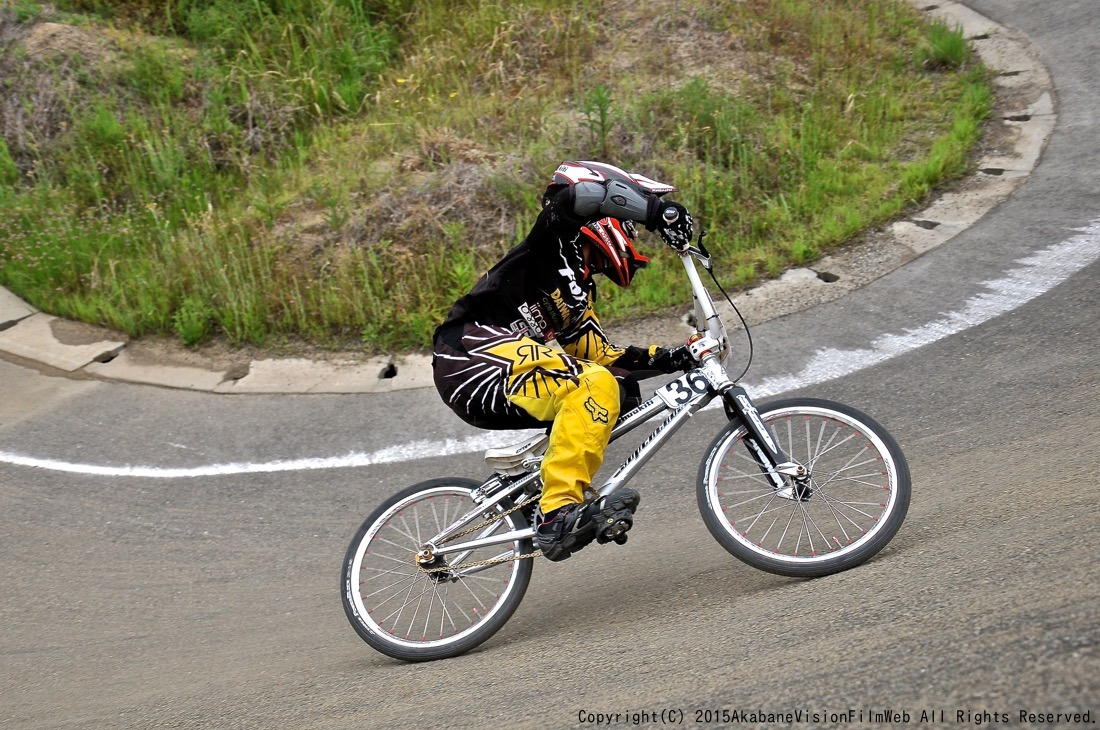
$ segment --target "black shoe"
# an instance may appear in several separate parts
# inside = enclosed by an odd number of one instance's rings
[[[595,523],[586,517],[584,504],[569,504],[543,515],[536,531],[538,545],[547,559],[555,562],[565,560],[595,539]]]
[[[565,505],[543,516],[536,531],[538,544],[547,559],[555,562],[564,560],[587,545],[595,539],[601,544],[611,541],[621,544],[626,542],[626,533],[632,525],[634,512],[640,502],[640,495],[632,489],[622,489],[607,497],[580,504]]]

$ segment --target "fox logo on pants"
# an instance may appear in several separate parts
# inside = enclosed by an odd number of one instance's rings
[[[584,404],[585,408],[594,422],[608,423],[609,411],[605,408],[597,403],[591,395]]]

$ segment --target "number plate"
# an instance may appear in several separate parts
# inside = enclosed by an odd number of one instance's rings
[[[663,386],[655,391],[655,395],[659,397],[672,409],[680,408],[708,392],[709,384],[705,376],[700,371],[692,371]]]

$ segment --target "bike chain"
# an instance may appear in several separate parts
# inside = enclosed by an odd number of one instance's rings
[[[538,550],[530,553],[463,563],[432,568],[425,568],[420,565],[419,561],[415,561],[419,571],[427,574],[464,569],[472,567],[485,566],[525,559],[530,559],[543,555],[542,551]],[[541,497],[538,493],[503,512],[454,535],[447,537],[438,544],[443,545],[503,519],[510,514],[527,506]]]
[[[452,570],[459,570],[472,567],[493,565],[508,562],[534,558],[543,555],[541,549],[530,553],[463,563],[432,568],[423,568],[417,560],[416,563],[419,571],[428,574]],[[476,531],[493,523],[501,520],[510,514],[525,507],[540,498],[541,494],[537,493],[502,513],[473,526],[464,531],[448,537],[441,541],[440,546]],[[598,499],[600,495],[589,487],[587,490],[594,495],[594,499]]]

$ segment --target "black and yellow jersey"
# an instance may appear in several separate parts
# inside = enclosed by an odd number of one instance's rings
[[[557,216],[551,206],[542,211],[528,236],[480,278],[470,292],[458,299],[436,334],[436,340],[467,322],[499,327],[543,343],[554,341],[568,354],[604,365],[615,364],[628,350],[610,344],[591,305],[596,295],[592,273],[584,263],[578,226]]]

